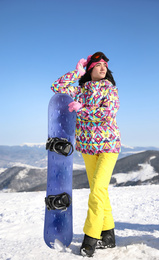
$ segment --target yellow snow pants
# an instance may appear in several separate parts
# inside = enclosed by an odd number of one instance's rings
[[[114,228],[114,222],[112,214],[112,210],[109,199],[108,188],[113,170],[115,166],[118,157],[118,153],[102,153],[97,155],[83,154],[82,155],[85,163],[88,180],[89,181],[90,191],[88,203],[88,209],[87,216],[83,230],[85,234],[91,237],[95,238],[100,239],[101,232],[104,230],[109,230]]]

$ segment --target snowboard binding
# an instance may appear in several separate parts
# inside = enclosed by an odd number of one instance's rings
[[[63,193],[56,195],[49,195],[49,196],[45,198],[45,202],[46,206],[49,211],[52,210],[67,210],[67,209],[71,204],[72,201],[70,195],[64,192],[65,193]]]
[[[47,142],[46,143],[46,150],[49,150],[65,156],[70,156],[73,152],[74,151],[73,146],[67,139],[63,138],[59,139],[61,138],[56,137],[54,138],[48,138]]]

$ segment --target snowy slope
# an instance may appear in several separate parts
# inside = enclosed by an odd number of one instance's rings
[[[32,260],[30,259],[39,260],[70,260],[83,259],[83,257],[78,254],[83,237],[83,226],[87,211],[87,205],[89,190],[87,189],[80,189],[78,190],[73,190],[73,204],[74,226],[74,233],[73,240],[69,248],[63,249],[51,249],[46,246],[43,239],[44,207],[44,202],[45,192],[19,193],[0,193],[0,259],[5,260]],[[117,247],[113,249],[96,250],[96,252],[93,259],[119,260],[133,260],[137,259],[150,260],[155,260],[159,259],[159,185],[149,185],[145,186],[125,187],[110,187],[110,197],[112,205],[114,218],[116,223],[116,233]]]
[[[144,164],[140,164],[138,165],[142,168],[138,171],[130,172],[128,174],[122,173],[114,174],[113,177],[116,178],[116,182],[118,185],[122,183],[122,184],[128,182],[134,183],[138,181],[142,182],[153,179],[154,177],[158,176],[158,173],[155,172],[153,167],[150,164],[146,163]]]

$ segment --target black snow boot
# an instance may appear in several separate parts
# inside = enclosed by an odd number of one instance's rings
[[[81,254],[82,256],[93,257],[94,252],[97,244],[98,239],[90,237],[86,235],[85,234],[84,239],[82,245],[80,249]]]
[[[98,240],[96,248],[103,248],[101,249],[108,248],[114,248],[116,246],[115,243],[115,238],[114,229],[112,229],[110,230],[102,231],[101,236],[102,237],[101,240]]]

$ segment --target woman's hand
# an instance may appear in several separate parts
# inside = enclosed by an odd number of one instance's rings
[[[87,66],[87,59],[86,61],[83,57],[82,59],[80,59],[76,66],[76,68],[79,72],[82,77],[85,73],[85,69],[83,68]]]
[[[74,102],[72,102],[68,105],[69,107],[69,112],[73,112],[75,109],[76,113],[82,106],[82,104],[78,102],[72,101]]]

